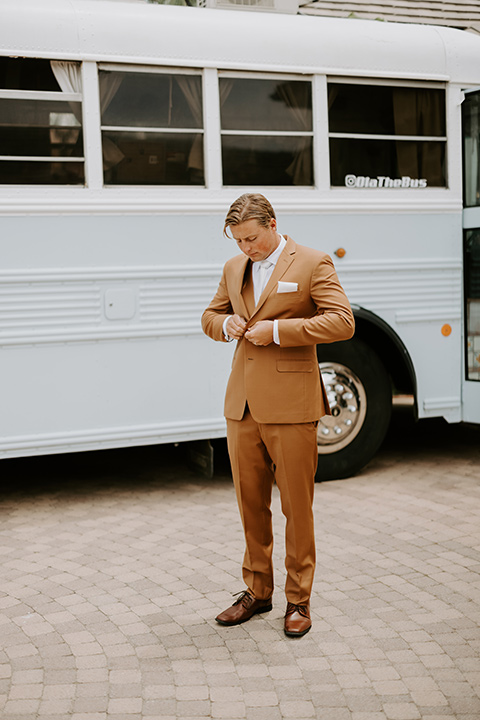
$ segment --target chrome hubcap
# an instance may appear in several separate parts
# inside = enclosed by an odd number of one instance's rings
[[[347,367],[339,363],[329,362],[323,362],[319,364],[331,410],[332,415],[321,418],[318,425],[317,440],[319,454],[330,454],[340,450],[352,442],[362,427],[366,414],[367,400],[364,386],[356,375]]]

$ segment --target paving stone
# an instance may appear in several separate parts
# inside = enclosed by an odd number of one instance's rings
[[[309,701],[295,700],[285,701],[280,702],[280,710],[284,718],[304,718],[315,717],[315,709],[313,703]]]
[[[63,715],[68,716],[72,709],[72,699],[60,699],[42,700],[42,701],[37,712],[40,717],[55,718],[59,715]]]
[[[283,716],[280,711],[279,707],[265,707],[261,708],[247,708],[245,716],[246,720],[283,720]]]
[[[141,712],[143,702],[141,697],[132,697],[128,698],[110,699],[108,706],[108,714],[132,714]]]
[[[208,716],[214,718],[218,718],[222,720],[241,718],[245,717],[246,710],[244,702],[233,701],[229,702],[212,702],[208,710]]]
[[[233,701],[242,702],[244,698],[244,692],[242,688],[238,687],[220,687],[218,688],[210,688],[209,693],[211,701],[220,703],[223,702],[229,702]]]
[[[372,689],[360,690],[345,690],[344,695],[348,708],[353,712],[380,712],[382,709],[382,700],[376,694],[372,687]]]
[[[389,720],[420,720],[421,715],[418,709],[413,703],[403,702],[399,702],[395,703],[385,703],[383,709],[388,719]]]
[[[9,694],[9,698],[13,700],[18,699],[40,698],[42,696],[44,688],[43,689],[43,684],[38,683],[36,684],[27,684],[13,685],[10,690]]]
[[[85,698],[75,698],[73,705],[74,712],[84,713],[93,712],[93,713],[104,712],[107,710],[109,699],[108,697],[87,697]]]

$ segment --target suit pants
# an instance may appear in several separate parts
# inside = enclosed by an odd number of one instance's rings
[[[227,419],[227,441],[236,495],[245,534],[246,548],[243,565],[243,578],[250,592],[258,599],[266,599],[272,597],[274,585],[272,556],[273,544],[271,501],[273,483],[276,482],[280,492],[282,511],[286,518],[285,543],[287,576],[285,590],[287,601],[297,604],[309,602],[315,567],[315,544],[313,514],[314,478],[318,460],[317,445],[317,422],[295,424],[260,424],[253,419],[247,407],[241,421]]]

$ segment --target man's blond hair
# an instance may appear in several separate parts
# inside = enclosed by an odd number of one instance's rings
[[[227,228],[231,226],[235,226],[252,219],[256,220],[260,226],[268,228],[272,219],[277,219],[273,208],[270,202],[262,194],[254,193],[245,193],[232,203],[226,216],[223,231],[224,235],[228,237]]]

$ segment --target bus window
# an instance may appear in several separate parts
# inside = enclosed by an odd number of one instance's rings
[[[349,175],[357,178],[357,187],[365,186],[358,183],[358,178],[368,179],[370,187],[446,187],[446,172],[445,168],[446,144],[445,93],[443,89],[355,84],[333,82],[328,84],[330,168],[332,186],[355,186],[352,180],[345,180]]]
[[[106,185],[204,185],[202,80],[200,75],[100,70],[99,76],[102,129],[104,180]]]
[[[281,186],[290,185],[313,186],[313,165],[312,94],[310,81],[220,77],[223,185],[258,185]]]
[[[80,69],[79,63],[51,62],[44,60],[2,57],[0,63],[0,184],[84,184],[83,145]],[[74,88],[73,76],[77,78],[78,87]]]
[[[464,187],[465,195],[464,202],[466,207],[471,207],[480,205],[480,171],[479,154],[480,132],[480,95],[476,92],[466,94],[462,109],[463,115],[464,157]]]
[[[465,264],[465,287],[467,335],[467,379],[480,381],[480,229],[466,231]]]

